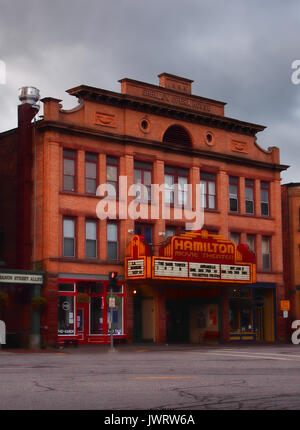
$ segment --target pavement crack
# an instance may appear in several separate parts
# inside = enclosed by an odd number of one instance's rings
[[[56,391],[56,389],[48,386],[39,384],[37,381],[33,381],[33,382],[36,387],[46,389],[43,391]]]

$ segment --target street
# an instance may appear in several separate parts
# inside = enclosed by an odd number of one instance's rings
[[[75,348],[71,347],[60,350],[45,351],[36,353],[9,351],[4,349],[0,350],[0,410],[158,410],[162,411],[169,410],[181,411],[188,410],[219,410],[256,409],[261,410],[300,409],[300,348],[295,345],[241,345],[213,346],[185,345],[123,345],[117,346],[115,352],[111,352],[109,346],[88,346]]]

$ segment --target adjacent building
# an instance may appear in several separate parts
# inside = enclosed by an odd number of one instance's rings
[[[282,186],[282,207],[283,229],[283,248],[284,280],[288,293],[287,299],[290,301],[290,308],[288,312],[287,327],[287,331],[291,332],[291,323],[295,320],[300,320],[300,267],[299,263],[300,249],[300,183],[288,183],[283,185]]]
[[[165,73],[161,73],[158,86],[126,78],[121,80],[121,93],[82,85],[66,91],[79,100],[75,109],[63,110],[60,100],[49,97],[43,99],[44,117],[30,124],[32,134],[26,137],[29,183],[31,188],[25,199],[27,209],[25,234],[29,235],[20,250],[30,267],[43,274],[42,294],[47,300],[46,308],[41,315],[41,334],[44,345],[54,345],[71,341],[88,344],[108,343],[112,332],[116,341],[135,342],[191,342],[286,341],[285,325],[279,301],[286,298],[282,258],[282,224],[280,172],[288,167],[280,164],[278,147],[263,149],[258,145],[256,135],[264,130],[263,126],[227,117],[225,113],[225,103],[192,94],[192,80]],[[5,154],[6,165],[13,165],[20,126],[16,129],[0,134],[0,154]],[[200,200],[204,211],[204,225],[195,232],[187,228],[188,214],[178,215],[182,206],[189,201],[189,211],[196,211]],[[15,219],[2,215],[2,253],[7,254]],[[109,286],[109,274],[118,271],[118,281],[112,292]],[[104,217],[104,200],[111,209],[116,195],[115,211]],[[150,192],[153,184],[166,184],[163,192]],[[97,187],[102,184],[110,184],[106,195]],[[166,205],[170,207],[169,216],[163,216],[161,211]],[[195,189],[200,183],[202,191],[200,198]],[[116,307],[109,308],[112,293]],[[133,209],[135,216],[129,215],[129,208]]]

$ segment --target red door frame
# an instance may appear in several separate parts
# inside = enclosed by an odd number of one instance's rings
[[[75,284],[74,288],[74,292],[59,292],[58,288],[58,295],[69,295],[74,296],[75,304],[74,335],[58,335],[58,343],[62,344],[67,341],[77,340],[79,344],[97,344],[95,343],[104,344],[102,343],[110,344],[110,337],[107,333],[108,324],[107,319],[107,304],[105,298],[109,291],[108,288],[108,280],[103,280],[104,290],[103,329],[106,334],[92,335],[90,333],[90,304],[84,303],[77,303],[76,299],[77,295],[76,286],[78,281],[95,282],[99,282],[99,280],[93,279],[59,278],[57,283],[67,284]],[[114,339],[126,339],[126,331],[127,327],[126,320],[126,306],[127,302],[126,291],[126,285],[124,281],[118,281],[118,285],[123,285],[123,294],[116,293],[123,298],[123,319],[122,323],[123,327],[123,334],[119,335],[114,335]],[[84,309],[84,330],[81,334],[77,329],[77,323],[78,309]],[[98,296],[98,294],[91,293],[89,297]]]
[[[89,304],[87,303],[77,303],[76,306],[76,330],[78,338],[78,343],[81,344],[85,344],[87,341],[87,337],[89,333]],[[79,310],[83,310],[83,319],[82,324],[83,322],[83,330],[81,331],[78,330],[78,318]]]

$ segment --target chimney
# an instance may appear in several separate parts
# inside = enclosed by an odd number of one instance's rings
[[[17,170],[17,244],[17,268],[27,270],[31,269],[30,264],[32,253],[32,210],[33,188],[32,174],[33,168],[33,131],[32,120],[39,111],[39,105],[40,93],[38,89],[34,87],[23,87],[19,89],[19,99],[22,103],[18,105],[18,136],[17,157],[18,161]]]

